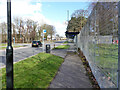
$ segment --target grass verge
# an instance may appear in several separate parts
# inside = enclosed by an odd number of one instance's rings
[[[0,43],[0,46],[7,46],[7,44],[5,43]]]
[[[58,56],[53,55],[44,53],[40,53],[36,55],[27,59],[26,59],[14,64],[14,88],[48,88],[49,85],[51,81],[52,81],[56,74],[59,68],[64,60],[64,59]],[[6,68],[3,68],[2,71],[2,87],[5,88],[6,88]]]
[[[13,46],[13,48],[23,47],[25,46]],[[1,50],[8,48],[6,47],[0,47]]]
[[[67,41],[66,41],[62,44],[67,44],[69,42]]]
[[[67,49],[71,46],[67,45],[61,45],[59,46],[58,46],[52,49]]]

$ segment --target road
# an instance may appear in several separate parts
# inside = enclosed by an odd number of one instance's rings
[[[43,48],[41,47],[31,47],[31,45],[29,45],[26,47],[15,48],[13,52],[13,57],[14,63],[20,61],[20,60],[24,60],[24,59],[37,54],[43,51]],[[5,50],[1,50],[0,53],[0,68],[5,66],[6,64],[6,51]],[[61,44],[65,41],[58,41],[54,43],[51,43],[47,42],[49,43],[45,43],[45,45],[48,44],[52,45],[51,46],[51,50],[54,46],[55,43],[55,46],[63,45]],[[45,49],[44,50],[45,52]]]

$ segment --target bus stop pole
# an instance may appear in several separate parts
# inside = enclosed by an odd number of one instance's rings
[[[13,54],[12,41],[12,37],[11,33],[12,35],[11,28],[11,0],[7,0],[7,42],[6,55],[6,88],[13,88]]]
[[[44,53],[44,32],[43,32],[43,53]],[[44,30],[43,30],[44,31]]]

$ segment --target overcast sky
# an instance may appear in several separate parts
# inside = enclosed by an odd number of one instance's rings
[[[55,26],[57,33],[61,36],[65,36],[65,33],[67,25],[65,23],[67,20],[67,10],[69,10],[69,14],[71,15],[74,11],[74,10],[81,9],[87,9],[87,8],[89,4],[89,2],[54,2],[55,0],[52,2],[48,2],[46,1],[42,2],[39,0],[10,0],[12,1],[11,3],[12,7],[11,11],[12,9],[12,18],[15,17],[22,17],[24,19],[29,18],[35,20],[33,21],[38,21],[40,25],[44,23],[50,24]],[[0,0],[1,1],[0,4],[0,22],[7,21],[7,4],[8,3],[4,2],[8,0]]]

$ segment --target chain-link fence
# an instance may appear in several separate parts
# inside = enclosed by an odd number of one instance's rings
[[[88,17],[86,25],[81,30],[79,35],[77,35],[77,47],[80,48],[83,53],[86,57],[87,61],[88,60],[93,73],[100,86],[100,87],[104,88],[109,87],[107,88],[113,87],[117,87],[118,82],[117,79],[118,61],[118,2],[98,2],[94,7],[89,17]]]

